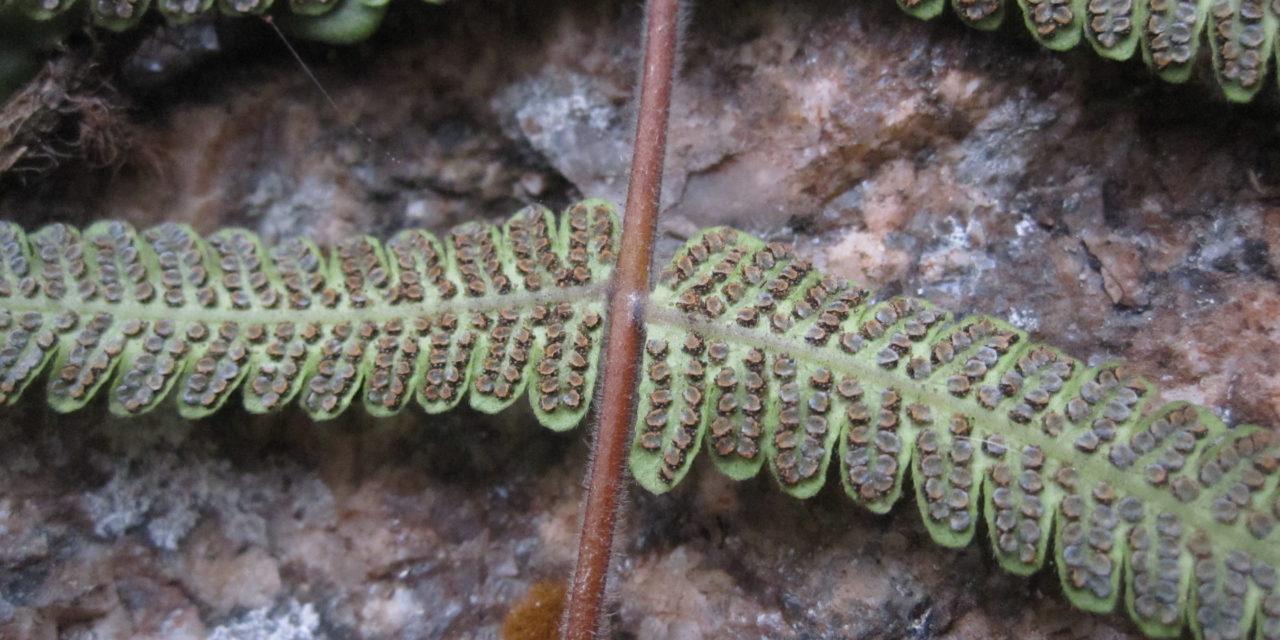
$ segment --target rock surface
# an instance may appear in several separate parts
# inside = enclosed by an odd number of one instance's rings
[[[1135,66],[1046,53],[1013,33],[979,34],[947,20],[917,23],[885,1],[720,2],[700,2],[690,11],[672,123],[662,249],[668,254],[694,229],[721,223],[797,244],[832,271],[890,292],[919,295],[950,309],[995,314],[1084,360],[1127,359],[1174,398],[1219,406],[1230,421],[1280,425],[1280,215],[1274,101],[1244,110],[1221,103],[1208,84],[1168,87]],[[296,410],[259,418],[232,408],[193,424],[166,412],[128,421],[110,418],[101,404],[72,417],[55,416],[34,393],[0,421],[0,638],[497,638],[505,611],[535,585],[567,575],[572,563],[588,435],[542,433],[524,408],[491,417],[461,411],[427,420],[418,412],[375,422],[359,412],[317,425]],[[528,201],[559,207],[583,195],[621,199],[625,186],[640,14],[637,3],[471,2],[444,7],[397,6],[387,28],[368,44],[346,50],[303,49],[323,93],[279,44],[248,38],[273,55],[228,52],[187,75],[136,91],[133,162],[114,172],[69,171],[0,194],[0,215],[27,225],[117,217],[141,226],[177,219],[206,233],[225,225],[249,226],[271,240],[304,234],[326,244],[349,234],[443,227],[474,217],[496,220]],[[736,485],[699,462],[687,482],[665,497],[634,492],[618,565],[616,635],[623,638],[1137,638],[1125,618],[1071,610],[1050,571],[1021,579],[1001,573],[983,543],[961,551],[936,548],[908,504],[881,518],[851,508],[834,484],[806,503],[784,497],[763,478]]]

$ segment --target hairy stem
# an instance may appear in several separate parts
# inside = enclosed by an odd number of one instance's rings
[[[646,15],[644,61],[638,117],[628,190],[621,250],[609,304],[610,324],[605,359],[603,397],[592,452],[586,503],[563,637],[569,640],[590,640],[602,625],[607,581],[624,483],[622,473],[634,410],[640,349],[643,339],[643,308],[649,285],[653,236],[659,210],[671,90],[678,33],[678,0],[648,0]]]

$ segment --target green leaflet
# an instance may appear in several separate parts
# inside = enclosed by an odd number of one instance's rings
[[[1077,46],[1082,34],[1086,0],[1018,0],[1024,19],[1024,23],[1029,32],[1042,46],[1057,51],[1065,51]],[[1100,0],[1094,0],[1098,4],[1105,4]]]
[[[1043,568],[1050,555],[1067,597],[1079,608],[1105,613],[1121,605],[1150,637],[1176,637],[1187,623],[1198,638],[1280,638],[1280,593],[1277,589],[1280,438],[1253,425],[1228,428],[1207,409],[1178,403],[1157,407],[1152,387],[1117,364],[1091,368],[993,318],[956,317],[913,298],[877,299],[865,290],[821,273],[789,247],[718,227],[691,240],[662,272],[646,310],[647,336],[630,464],[638,483],[658,494],[678,485],[702,450],[728,476],[745,480],[766,469],[784,491],[802,499],[819,492],[833,469],[851,500],[879,514],[910,493],[933,539],[952,548],[971,543],[982,520],[1000,566],[1023,576]],[[100,222],[82,231],[56,224],[28,235],[13,224],[0,223],[0,401],[11,404],[44,373],[48,402],[58,411],[73,411],[104,393],[112,413],[132,416],[171,400],[185,417],[207,416],[239,393],[247,410],[266,413],[296,400],[315,420],[332,418],[358,400],[373,416],[393,415],[414,399],[429,413],[446,411],[464,400],[481,411],[497,411],[526,396],[542,425],[569,430],[584,417],[599,370],[606,286],[618,248],[616,217],[608,203],[587,200],[557,219],[543,208],[527,207],[501,227],[471,222],[438,237],[411,229],[382,242],[367,236],[351,238],[326,251],[300,238],[267,247],[252,232],[227,228],[204,240],[186,226],[167,224],[140,232],[121,222]]]
[[[994,30],[1000,26],[1003,21],[1005,13],[1005,0],[951,0],[951,4],[956,14],[965,23],[975,28],[986,31]]]
[[[213,0],[156,0],[156,7],[168,21],[179,24],[193,20],[210,9],[213,4]]]
[[[150,0],[88,0],[92,14],[94,23],[111,31],[122,32],[138,25],[150,5]],[[67,3],[64,7],[69,7],[71,3]]]
[[[801,498],[815,494],[835,466],[848,497],[875,512],[884,512],[905,492],[912,492],[931,536],[946,547],[969,544],[983,519],[999,563],[1012,573],[1027,574],[1042,568],[1050,552],[1065,592],[1075,605],[1091,611],[1112,611],[1120,601],[1147,635],[1176,637],[1188,621],[1197,638],[1280,638],[1276,514],[1280,441],[1269,431],[1246,425],[1229,429],[1208,410],[1181,404],[1154,406],[1152,387],[1117,365],[1090,368],[1052,348],[1030,343],[1022,332],[988,317],[957,318],[908,297],[876,301],[861,289],[820,273],[786,246],[770,245],[729,229],[709,229],[689,243],[663,272],[647,313],[648,335],[631,463],[637,481],[652,492],[665,492],[679,482],[702,449],[724,473],[742,480],[766,467],[784,491]],[[913,487],[904,486],[908,467]]]
[[[290,0],[290,6],[294,14],[281,16],[281,25],[290,35],[311,41],[337,45],[347,45],[356,44],[369,38],[377,29],[385,16],[387,7],[385,1],[367,0]]]
[[[1209,0],[1151,0],[1138,4],[1136,14],[1139,24],[1143,26],[1141,45],[1144,62],[1164,80],[1176,83],[1184,82],[1189,78],[1204,29]]]
[[[277,409],[295,398],[314,419],[328,419],[344,411],[357,396],[373,415],[396,414],[414,397],[429,413],[451,409],[466,395],[473,408],[497,412],[527,393],[541,422],[554,429],[569,429],[582,419],[592,394],[603,326],[604,291],[616,253],[616,219],[610,204],[589,200],[570,208],[558,221],[545,209],[532,207],[517,213],[501,229],[477,222],[453,229],[443,241],[423,232],[405,231],[384,244],[365,236],[345,240],[326,255],[308,240],[291,240],[267,249],[252,232],[228,228],[202,240],[186,226],[167,224],[140,233],[121,222],[100,222],[82,232],[56,224],[28,236],[13,224],[0,225],[0,332],[0,401],[12,404],[43,370],[49,369],[48,402],[58,411],[73,411],[105,391],[112,413],[131,416],[150,410],[172,395],[182,416],[199,417],[217,410],[240,387],[245,408],[256,413]]]
[[[17,13],[25,14],[29,19],[40,22],[49,20],[63,13],[74,4],[75,0],[9,0],[6,6],[0,7],[0,18],[4,18],[12,23]]]
[[[1212,0],[1208,24],[1215,76],[1229,99],[1239,102],[1248,102],[1257,93],[1267,73],[1277,27],[1274,4],[1265,0]]]
[[[1140,30],[1136,27],[1142,25],[1146,4],[1133,0],[1086,0],[1083,10],[1085,18],[1084,31],[1086,38],[1098,55],[1110,59],[1122,61],[1130,59],[1137,49]]]

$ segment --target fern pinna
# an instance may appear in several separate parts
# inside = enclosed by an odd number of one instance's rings
[[[453,229],[442,243],[430,234],[407,230],[383,244],[371,237],[350,238],[325,255],[310,241],[294,239],[267,250],[250,232],[230,228],[203,240],[185,226],[166,224],[139,234],[123,222],[100,222],[82,232],[57,224],[28,236],[11,224],[0,229],[0,244],[6,252],[0,286],[4,347],[0,349],[0,398],[11,403],[43,368],[50,368],[48,401],[59,412],[78,409],[105,387],[112,413],[131,416],[151,409],[172,392],[181,415],[193,418],[215,412],[239,386],[247,410],[265,413],[295,398],[318,421],[343,412],[359,390],[365,408],[375,416],[396,413],[415,398],[429,414],[449,410],[467,394],[473,407],[493,413],[516,401],[528,385],[539,420],[555,429],[568,429],[579,423],[591,398],[604,309],[602,294],[616,250],[615,216],[608,205],[586,201],[562,216],[558,230],[549,211],[530,209],[512,218],[502,229],[477,223]]]
[[[1210,46],[1215,77],[1226,97],[1234,102],[1247,102],[1256,95],[1268,73],[1280,11],[1280,3],[1264,0],[1016,0],[1024,25],[1032,37],[1044,47],[1062,52],[1077,47],[1083,38],[1099,56],[1116,60],[1129,60],[1140,49],[1143,62],[1163,80],[1183,83],[1191,76],[1203,36]],[[956,14],[965,23],[982,30],[995,30],[1005,20],[1007,2],[1000,0],[950,0]],[[898,5],[912,16],[927,19],[940,15],[947,0],[897,0]]]
[[[1140,51],[1142,60],[1158,77],[1170,82],[1185,82],[1193,72],[1202,41],[1209,45],[1215,78],[1228,100],[1247,103],[1258,93],[1268,75],[1273,55],[1280,59],[1274,40],[1280,24],[1280,2],[1269,0],[949,0],[960,21],[981,30],[997,29],[1010,13],[1018,12],[1030,36],[1046,48],[1058,51],[1072,50],[1084,41],[1101,57],[1127,61]],[[289,0],[286,11],[277,12],[284,29],[297,38],[346,45],[366,39],[378,29],[386,13],[388,0]],[[53,20],[70,14],[78,0],[0,0],[0,33],[9,32],[19,47],[45,48],[50,35],[68,32],[75,22],[57,23]],[[273,8],[274,0],[155,0],[154,5],[167,20],[181,24],[216,11],[229,16],[264,15]],[[120,32],[137,26],[152,4],[151,0],[90,0],[87,4],[96,24]],[[948,0],[895,0],[904,11],[917,18],[933,19],[942,13]],[[0,61],[6,52],[0,48]]]
[[[805,499],[822,488],[833,462],[848,497],[879,514],[910,490],[934,539],[949,547],[968,545],[983,519],[999,564],[1018,575],[1040,570],[1050,552],[1067,596],[1080,608],[1104,613],[1122,604],[1148,636],[1176,637],[1187,623],[1198,638],[1280,638],[1280,591],[1276,590],[1279,444],[1271,432],[1252,426],[1229,428],[1207,409],[1179,403],[1161,406],[1152,387],[1117,364],[1091,368],[991,317],[958,317],[911,298],[884,299],[819,271],[788,247],[719,227],[692,239],[662,272],[646,312],[647,336],[631,460],[632,473],[644,488],[661,494],[680,482],[702,449],[725,475],[744,480],[766,468],[786,493]],[[11,404],[47,369],[47,401],[60,412],[78,409],[105,390],[112,413],[138,415],[172,395],[182,416],[197,417],[216,411],[238,388],[248,411],[267,412],[296,399],[314,419],[332,418],[356,398],[374,416],[398,412],[415,399],[429,414],[447,410],[463,399],[481,411],[496,412],[526,395],[541,423],[559,431],[579,424],[592,398],[605,314],[603,295],[618,248],[616,216],[608,203],[586,200],[558,218],[540,207],[526,208],[501,226],[465,224],[440,239],[420,231],[404,231],[386,242],[358,236],[324,252],[304,239],[267,248],[250,232],[229,228],[203,240],[186,226],[167,224],[140,233],[121,222],[99,222],[82,232],[57,224],[28,235],[12,223],[0,226],[0,398]]]

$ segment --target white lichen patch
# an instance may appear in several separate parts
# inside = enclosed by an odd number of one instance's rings
[[[209,640],[321,640],[329,636],[320,631],[320,617],[312,604],[289,599],[281,604],[250,610],[234,621],[215,627],[209,635]]]
[[[130,423],[131,436],[122,436],[111,449],[93,454],[90,459],[97,470],[108,478],[104,484],[80,497],[80,505],[91,522],[95,536],[114,538],[139,527],[153,546],[173,551],[205,515],[213,516],[226,537],[239,544],[266,546],[268,542],[266,514],[268,505],[279,503],[290,512],[296,511],[321,520],[333,520],[333,498],[315,474],[299,474],[296,465],[284,461],[262,470],[240,470],[205,441],[201,446],[183,445],[178,428],[156,438],[149,438],[144,424]]]
[[[686,547],[678,547],[669,553],[637,563],[633,572],[619,587],[624,605],[623,618],[642,612],[651,612],[639,622],[639,636],[691,640],[723,637],[721,628],[705,623],[709,620],[728,620],[734,628],[746,628],[766,613],[756,607],[754,603],[737,595],[733,578],[721,569],[704,566],[702,553]]]
[[[516,104],[506,125],[512,137],[525,139],[532,148],[545,154],[559,172],[585,191],[599,196],[620,200],[623,193],[628,141],[617,133],[629,127],[616,94],[617,90],[604,80],[549,68],[542,73],[513,84],[494,100],[495,108],[500,110]],[[566,157],[560,151],[567,148],[576,149],[574,156]]]
[[[919,258],[918,266],[921,281],[950,295],[958,297],[971,292],[978,284],[980,275],[985,271],[995,268],[996,264],[987,250],[985,229],[981,219],[975,217],[966,219],[950,216],[938,223],[933,241]]]

